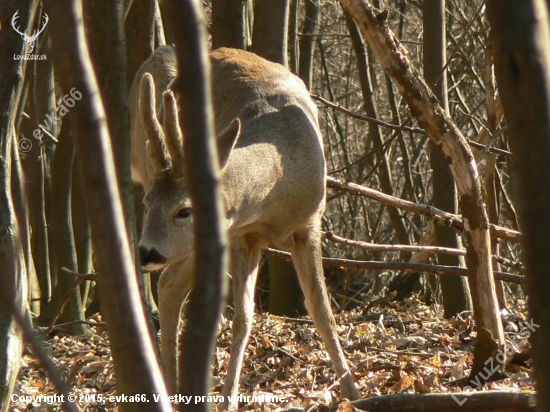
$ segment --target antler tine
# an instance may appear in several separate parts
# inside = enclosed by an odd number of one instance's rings
[[[172,162],[172,169],[180,174],[184,174],[183,142],[183,135],[178,120],[178,111],[176,101],[174,94],[171,90],[166,90],[163,95],[164,103],[164,121],[165,139],[170,155]]]
[[[153,167],[153,174],[157,175],[165,170],[170,169],[171,165],[171,160],[166,146],[165,137],[162,127],[159,122],[156,113],[155,87],[152,75],[149,73],[145,73],[141,81],[140,98],[140,111],[142,124],[144,128],[148,138],[147,150],[149,158]]]

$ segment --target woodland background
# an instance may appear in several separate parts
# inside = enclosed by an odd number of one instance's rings
[[[199,13],[208,21],[208,47],[242,47],[286,66],[302,78],[318,105],[329,176],[326,214],[323,221],[325,272],[335,310],[344,323],[375,306],[410,304],[411,299],[429,307],[432,315],[476,325],[470,363],[463,374],[478,377],[488,360],[506,347],[511,315],[542,326],[531,336],[540,411],[550,405],[547,356],[549,299],[550,189],[549,31],[548,4],[542,1],[508,2],[470,0],[372,1],[381,14],[360,8],[362,1],[311,0],[205,0]],[[79,0],[62,10],[55,1],[4,1],[0,6],[0,62],[1,148],[0,273],[2,285],[0,316],[1,407],[6,411],[18,374],[23,334],[49,375],[58,394],[68,390],[31,329],[32,324],[43,338],[73,334],[95,335],[106,323],[119,394],[162,392],[153,346],[156,327],[155,284],[158,274],[140,274],[133,261],[142,212],[140,188],[133,185],[130,178],[127,91],[137,69],[158,45],[178,43],[177,25],[192,25],[192,7],[180,2],[144,0],[103,2],[83,1],[83,20],[78,23]],[[291,318],[305,313],[293,267],[280,252],[268,250],[258,285],[257,311]],[[17,10],[19,31],[41,30],[32,53],[49,57],[45,60],[15,60],[12,55],[29,53],[29,44],[11,27]],[[526,411],[533,394],[511,400],[503,393],[488,403]],[[490,380],[507,376],[503,362]],[[98,119],[99,107],[106,112],[106,121]],[[43,139],[35,139],[35,129],[42,130]],[[144,407],[119,404],[119,409]],[[99,90],[89,88],[93,77]],[[529,314],[524,306],[529,294]],[[77,100],[70,90],[82,93]]]

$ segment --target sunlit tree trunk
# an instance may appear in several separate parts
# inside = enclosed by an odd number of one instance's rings
[[[130,240],[125,222],[121,199],[116,182],[112,177],[116,175],[112,147],[105,114],[88,52],[83,23],[82,2],[75,0],[61,8],[56,0],[49,0],[44,2],[51,21],[52,55],[62,90],[78,99],[71,111],[69,122],[72,132],[77,138],[77,153],[85,186],[86,208],[91,224],[95,258],[99,275],[98,282],[103,314],[107,327],[117,382],[117,392],[130,396],[140,394],[152,399],[154,394],[160,395],[160,402],[119,403],[121,411],[167,411],[172,409],[167,401],[167,392],[157,359],[146,316],[146,312],[140,297]]]
[[[20,105],[24,77],[27,65],[25,60],[14,60],[13,55],[25,54],[29,46],[14,30],[2,29],[0,33],[0,96],[0,269],[0,360],[0,410],[7,411],[11,400],[10,398],[16,381],[23,349],[22,333],[16,321],[13,313],[16,309],[21,315],[28,316],[27,291],[27,277],[24,254],[20,240],[19,227],[13,205],[11,190],[11,173],[12,145],[19,145],[15,129],[17,110]],[[18,1],[5,1],[0,4],[0,23],[3,28],[10,28],[9,21],[18,10],[24,29],[29,30],[32,24],[38,1],[30,1],[23,4]]]
[[[185,138],[183,144],[189,190],[194,210],[195,260],[194,286],[190,293],[185,311],[186,325],[178,340],[179,359],[178,374],[178,393],[196,396],[207,396],[211,390],[211,368],[215,343],[225,292],[225,274],[228,262],[227,241],[224,226],[225,209],[221,198],[220,175],[215,139],[210,79],[210,67],[206,43],[205,22],[198,0],[165,1],[165,6],[168,11],[167,26],[172,31],[175,41],[178,72],[172,88],[177,98],[179,110],[179,121]],[[207,411],[211,408],[207,401],[185,405],[180,403],[179,410],[192,411]],[[177,19],[178,15],[186,16],[185,25]]]

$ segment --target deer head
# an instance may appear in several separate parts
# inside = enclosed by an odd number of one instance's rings
[[[44,21],[41,29],[37,30],[34,30],[32,36],[27,35],[26,31],[22,33],[17,26],[16,28],[16,21],[19,16],[18,15],[19,11],[16,11],[12,18],[11,24],[15,31],[20,34],[24,41],[28,43],[29,47],[28,54],[32,53],[34,46],[39,34],[43,32],[49,20],[47,13],[43,17]]]
[[[178,120],[178,111],[175,97],[172,91],[168,90],[163,93],[163,125],[158,121],[155,98],[155,85],[152,75],[146,72],[141,80],[140,101],[140,115],[142,124],[148,139],[146,144],[147,156],[147,167],[153,176],[153,184],[144,197],[144,219],[142,235],[139,243],[142,267],[151,270],[160,269],[169,264],[183,259],[193,251],[194,245],[193,219],[191,201],[187,188],[187,180],[184,173],[185,166],[183,154],[183,136]],[[240,135],[241,123],[239,119],[235,119],[217,138],[217,142],[220,165],[223,169]]]

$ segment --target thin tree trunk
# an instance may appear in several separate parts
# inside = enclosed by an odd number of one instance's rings
[[[218,161],[214,131],[210,81],[210,66],[206,44],[205,21],[198,0],[171,0],[164,3],[168,11],[167,20],[175,38],[178,73],[172,87],[176,95],[179,108],[179,118],[185,140],[183,145],[186,162],[186,174],[189,178],[188,185],[194,210],[195,262],[194,287],[190,293],[186,309],[186,326],[179,338],[178,393],[196,396],[207,396],[211,389],[211,364],[224,296],[225,273],[228,259],[226,236],[223,223],[225,211],[221,198]],[[208,403],[200,402],[188,405],[180,404],[180,410],[193,411],[206,411],[210,409]],[[188,16],[184,24],[177,20],[178,15]]]
[[[23,82],[27,65],[25,60],[14,60],[13,55],[24,55],[29,45],[13,30],[9,29],[12,16],[18,11],[22,28],[30,30],[38,2],[34,0],[23,3],[16,1],[5,1],[0,4],[0,23],[3,29],[0,33],[0,103],[0,266],[0,356],[0,408],[2,412],[8,410],[18,371],[23,350],[22,333],[13,314],[14,309],[28,317],[27,290],[27,277],[24,254],[20,241],[18,224],[11,196],[11,174],[12,144],[17,144],[17,137],[15,129],[15,122],[23,88]]]
[[[266,59],[283,65],[288,68],[288,54],[287,50],[288,40],[288,28],[289,0],[256,0],[254,12],[254,26],[251,50]]]
[[[423,26],[424,30],[423,43],[423,53],[424,75],[426,81],[439,101],[442,109],[448,114],[447,81],[446,73],[443,69],[446,63],[446,47],[445,0],[424,0],[423,7]],[[455,182],[445,155],[432,139],[430,147],[430,161],[433,171],[432,183],[433,189],[433,205],[439,209],[456,214],[458,209]],[[440,278],[445,318],[449,318],[463,311],[472,311],[472,304],[467,280],[462,277],[444,277]],[[445,225],[435,225],[435,236],[437,245],[456,248],[460,247],[458,236],[453,229]],[[440,264],[448,266],[461,266],[461,260],[460,256],[441,255],[437,257]]]
[[[288,66],[287,56],[289,0],[262,0],[256,2],[254,27],[252,48],[255,53],[267,59]],[[273,314],[293,316],[303,300],[303,295],[294,266],[291,262],[285,261],[273,256],[268,256],[270,287],[269,310]]]
[[[374,118],[378,118],[371,79],[371,75],[367,61],[366,45],[365,45],[357,27],[348,12],[345,12],[346,21],[351,37],[356,56],[363,99],[367,116]],[[380,164],[378,171],[381,189],[385,193],[393,196],[393,189],[391,179],[391,172],[387,158],[386,152],[383,148],[383,141],[378,126],[370,123],[368,137],[372,140],[373,148],[378,148],[377,157]],[[396,232],[396,236],[400,243],[405,244],[410,244],[409,236],[403,221],[403,218],[398,210],[394,208],[387,208],[393,228]],[[359,162],[358,178],[361,179],[364,170],[368,164],[368,161]]]
[[[305,0],[305,19],[303,25],[301,36],[299,39],[299,76],[304,82],[309,91],[312,85],[313,69],[313,62],[314,48],[317,41],[316,36],[319,31],[319,21],[320,17],[319,4],[318,0]]]
[[[70,124],[72,131],[77,138],[77,152],[85,185],[86,206],[92,229],[92,236],[99,277],[98,282],[103,312],[107,327],[115,368],[118,392],[130,396],[139,394],[147,397],[151,402],[127,403],[118,404],[121,411],[168,411],[172,409],[166,400],[167,394],[147,324],[144,307],[141,301],[128,231],[124,221],[120,197],[115,179],[115,167],[105,113],[100,101],[97,83],[93,73],[84,32],[81,1],[74,0],[62,7],[54,0],[44,1],[51,20],[52,53],[62,89],[77,100],[71,111]],[[160,402],[153,402],[153,394],[160,394]]]
[[[239,49],[246,49],[247,43],[247,32],[246,28],[247,22],[247,2],[242,0],[212,0],[212,45],[213,49],[224,47],[229,47]]]
[[[547,254],[550,249],[550,40],[550,21],[547,8],[543,0],[517,1],[500,1],[488,0],[488,14],[492,29],[496,76],[508,124],[511,148],[513,149],[518,183],[517,184],[518,214],[523,233],[523,254],[526,267],[529,296],[529,305],[532,322],[537,325],[530,338],[533,347],[534,375],[537,391],[537,411],[550,411],[550,358],[547,351],[550,346],[550,301],[547,294],[550,289],[550,261]]]
[[[457,185],[460,206],[464,217],[467,246],[467,259],[470,285],[475,312],[475,318],[478,331],[478,340],[474,350],[474,362],[470,376],[475,376],[486,367],[485,360],[496,357],[499,350],[505,352],[505,342],[498,309],[493,276],[489,228],[489,223],[482,199],[477,166],[465,138],[439,105],[433,105],[434,97],[420,75],[407,59],[405,50],[387,26],[387,12],[380,12],[363,0],[342,0],[343,4],[353,17],[371,46],[381,65],[390,76],[400,90],[408,104],[412,114],[436,144],[441,147],[449,163]]]
[[[59,315],[55,323],[62,323],[85,320],[79,285],[71,296],[65,307],[60,306],[65,302],[66,294],[72,289],[75,279],[60,269],[65,267],[72,271],[77,271],[78,267],[73,232],[71,210],[72,173],[75,145],[68,127],[63,127],[61,132],[55,155],[52,174],[53,185],[52,190],[52,198],[56,206],[52,211],[51,228],[56,249],[56,261],[57,283],[54,289],[52,298],[41,315],[41,323],[49,325]],[[76,323],[71,326],[72,333],[89,333],[88,327],[82,323]]]
[[[154,49],[155,11],[155,0],[133,0],[128,14],[125,18],[125,40],[133,46],[127,50],[127,89],[129,90],[137,71],[144,61],[150,56]],[[171,43],[169,38],[166,40]]]
[[[126,77],[126,49],[123,19],[123,0],[101,2],[89,0],[84,2],[87,27],[87,33],[91,53],[106,111],[109,128],[112,138],[118,182],[122,197],[125,219],[127,223],[132,244],[134,260],[137,272],[141,272],[140,267],[135,262],[139,262],[138,239],[136,228],[136,220],[130,162],[130,138],[129,127],[128,94],[125,81]],[[150,275],[146,273],[139,276],[141,292],[147,304],[148,312],[158,318],[158,309],[152,295]]]
[[[298,76],[299,60],[299,53],[298,30],[298,17],[300,5],[300,0],[290,0],[289,11],[288,41],[289,63],[289,70]]]

